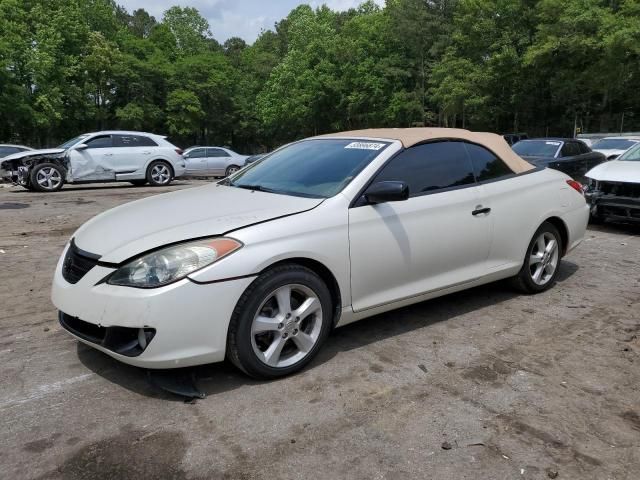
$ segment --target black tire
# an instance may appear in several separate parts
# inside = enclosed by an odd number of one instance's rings
[[[225,173],[225,177],[228,177],[242,168],[236,165],[231,165],[229,166],[228,166]]]
[[[562,238],[557,228],[552,224],[548,222],[544,222],[535,233],[529,244],[524,258],[523,265],[519,273],[511,279],[512,285],[521,292],[528,294],[533,294],[542,292],[550,288],[554,284],[560,268],[560,264],[563,250]],[[531,259],[534,253],[539,253],[539,247],[537,243],[542,235],[548,236],[552,236],[556,243],[557,255],[557,261],[552,274],[546,278],[539,279],[545,283],[537,283],[534,279],[534,274],[537,270],[537,265],[544,265],[544,262],[532,263]],[[546,271],[544,267],[541,275],[546,275]],[[553,253],[549,257],[553,259]]]
[[[227,358],[236,366],[251,377],[262,379],[272,379],[288,375],[300,370],[311,361],[320,349],[332,328],[333,307],[331,295],[323,280],[310,269],[294,264],[285,264],[273,268],[261,274],[246,290],[238,301],[231,318],[227,339]],[[275,301],[274,295],[277,290],[293,284],[293,295],[296,295],[295,289],[302,286],[314,294],[321,307],[321,316],[317,313],[302,318],[298,324],[301,333],[314,327],[320,317],[321,322],[315,342],[299,361],[282,367],[270,366],[262,360],[254,350],[254,346],[259,349],[257,336],[252,337],[252,326],[259,309],[263,312],[268,308],[269,302]],[[284,358],[284,362],[294,360],[294,356],[302,353],[294,336],[299,330],[293,330],[290,337],[282,342],[284,346],[277,358]],[[271,342],[276,338],[287,338],[287,329],[295,327],[296,317],[288,316],[278,327],[281,331],[263,332],[266,336],[273,335]],[[277,319],[280,314],[277,308],[272,319]],[[290,303],[294,315],[295,313],[295,302]],[[290,353],[290,360],[286,359],[288,349]],[[311,319],[309,323],[304,323]]]
[[[30,189],[40,192],[50,192],[59,191],[62,187],[64,183],[66,175],[66,170],[58,164],[47,162],[34,166],[29,174],[29,179]],[[47,177],[49,178],[43,178],[43,176]]]
[[[166,186],[170,184],[174,177],[173,167],[168,162],[160,160],[154,161],[147,167],[146,180],[151,186]]]
[[[147,180],[145,179],[142,179],[138,180],[132,180],[128,182],[135,186],[143,186],[147,184]]]

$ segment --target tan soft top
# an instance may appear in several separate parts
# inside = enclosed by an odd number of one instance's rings
[[[484,132],[473,132],[465,129],[445,128],[381,128],[379,129],[369,129],[339,132],[318,136],[322,137],[370,138],[398,140],[407,148],[422,142],[443,139],[455,139],[464,140],[484,146],[495,153],[511,168],[514,173],[521,173],[536,168],[515,153],[501,135]]]

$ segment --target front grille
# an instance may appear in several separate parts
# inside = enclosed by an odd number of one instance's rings
[[[59,321],[62,327],[82,339],[103,347],[118,354],[130,357],[134,357],[139,355],[144,351],[155,335],[156,330],[152,328],[135,328],[115,326],[105,327],[87,322],[75,317],[69,315],[59,311]]]
[[[76,284],[88,272],[94,267],[96,266],[100,257],[81,250],[75,245],[75,241],[72,239],[70,246],[67,252],[63,263],[62,274],[66,281],[72,284]]]
[[[599,189],[602,193],[606,194],[610,194],[618,196],[630,197],[635,198],[640,198],[640,183],[609,182],[603,181],[599,183]]]

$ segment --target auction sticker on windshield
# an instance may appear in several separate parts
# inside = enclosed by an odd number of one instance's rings
[[[345,149],[351,149],[374,150],[379,150],[385,146],[385,143],[358,142],[353,142],[345,146]]]

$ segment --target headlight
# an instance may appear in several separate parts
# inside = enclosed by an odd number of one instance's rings
[[[195,241],[171,246],[142,256],[121,267],[112,274],[107,281],[108,284],[115,285],[148,288],[160,287],[184,278],[191,273],[209,265],[241,248],[243,243],[230,238],[215,238]]]

